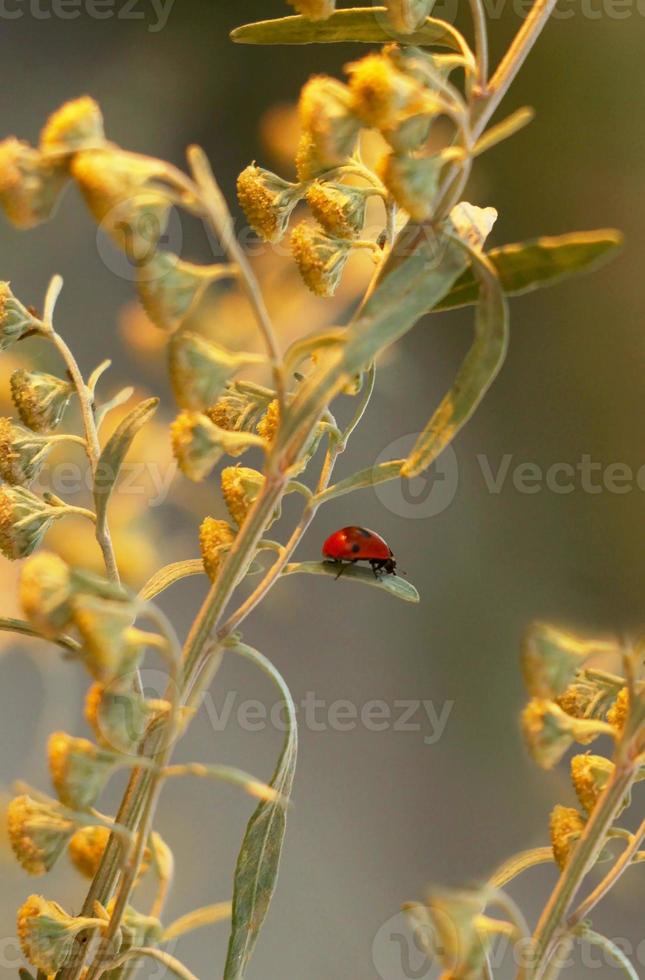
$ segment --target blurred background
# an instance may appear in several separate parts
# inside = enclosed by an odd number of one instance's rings
[[[550,23],[507,100],[506,111],[531,103],[538,114],[532,126],[479,161],[468,199],[500,210],[491,244],[608,225],[622,229],[627,243],[619,258],[593,275],[511,302],[512,342],[506,366],[479,411],[436,470],[412,488],[344,497],[321,512],[298,556],[316,559],[323,539],[339,525],[361,523],[382,532],[423,599],[417,607],[329,578],[288,579],[278,587],[245,628],[245,638],[274,660],[298,701],[320,699],[315,725],[303,723],[301,753],[278,891],[248,974],[250,978],[393,979],[430,976],[396,916],[402,901],[421,898],[429,881],[456,884],[483,877],[512,852],[547,842],[549,809],[557,802],[573,805],[565,767],[544,775],[530,763],[521,743],[517,720],[524,698],[518,667],[520,632],[535,617],[616,637],[642,625],[644,487],[642,410],[642,314],[645,123],[641,100],[644,21],[636,6],[576,2]],[[125,147],[182,163],[187,143],[203,144],[233,208],[235,176],[253,158],[288,176],[294,124],[289,107],[311,72],[337,72],[363,49],[352,47],[259,48],[233,46],[227,34],[237,23],[286,13],[281,0],[192,0],[174,4],[164,25],[148,0],[139,0],[140,19],[94,19],[84,4],[77,19],[43,18],[50,6],[15,2],[23,17],[2,20],[0,51],[3,77],[1,133],[35,141],[48,114],[67,99],[87,92],[101,102],[109,137]],[[162,395],[170,418],[161,341],[138,309],[116,253],[101,239],[73,189],[52,222],[25,234],[0,221],[1,275],[24,301],[40,305],[51,274],[66,278],[57,322],[87,372],[106,356],[116,362],[107,393],[128,382]],[[446,389],[471,340],[471,310],[425,320],[383,364],[370,411],[337,469],[340,477],[368,465],[419,430]],[[86,735],[81,709],[86,677],[49,650],[4,640],[0,662],[1,780],[6,792],[17,777],[47,790],[44,740],[54,727]],[[166,919],[229,897],[234,860],[253,803],[230,787],[184,781],[167,787],[157,824],[176,852],[177,878]],[[179,748],[177,759],[228,762],[268,778],[281,743],[274,725],[250,732],[238,710],[250,698],[272,706],[275,692],[246,664],[226,663],[203,713]],[[223,516],[215,485],[194,488],[177,477],[168,500],[120,497],[114,507],[122,560],[132,583],[140,585],[161,560],[195,556],[197,526],[205,512]],[[265,253],[258,262],[283,339],[339,320],[365,276],[366,266],[352,266],[339,300],[329,304],[306,296],[287,258]],[[87,886],[64,862],[44,883],[28,881],[4,847],[0,857],[0,970],[16,977],[15,908],[35,889],[77,911]],[[645,963],[642,876],[631,872],[595,919],[607,935],[628,938]],[[199,977],[220,976],[228,931],[224,923],[182,940],[175,951]],[[200,314],[213,331],[245,347],[252,328],[240,302],[224,293]],[[386,702],[391,719],[381,732],[333,718],[338,700],[362,707],[374,700]],[[165,606],[183,635],[204,591],[194,579],[166,594]],[[527,874],[511,889],[532,921],[556,876],[538,870]],[[548,489],[545,474],[555,464],[583,465],[593,461],[593,489],[578,475],[566,494]],[[137,461],[158,460],[165,476],[171,474],[164,418],[139,447]],[[172,232],[186,257],[198,260],[209,253],[203,229],[186,222]],[[520,21],[510,2],[491,26],[493,54],[498,57]],[[92,561],[82,530],[66,528],[52,544]],[[536,464],[543,476],[533,493],[519,492],[513,476],[523,463]],[[11,614],[15,570],[2,562],[3,614]],[[620,493],[602,480],[616,462],[631,469]],[[123,782],[115,779],[103,808],[116,804]],[[448,10],[467,31],[466,3]],[[578,960],[564,975],[577,979],[591,968]],[[13,356],[0,365],[4,401]],[[421,703],[402,727],[405,703]],[[597,977],[615,973],[598,962]]]

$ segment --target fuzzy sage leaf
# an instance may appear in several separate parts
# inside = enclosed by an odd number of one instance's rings
[[[260,803],[249,821],[235,869],[232,920],[232,927],[223,980],[242,980],[268,909],[276,884],[286,824],[285,800],[290,797],[296,765],[298,743],[296,710],[291,694],[282,676],[266,657],[249,646],[239,643],[229,649],[250,660],[269,676],[280,691],[286,706],[288,725],[283,748],[270,784],[279,796],[279,800]]]
[[[624,241],[620,233],[612,229],[600,229],[594,231],[573,233],[551,237],[542,237],[533,241],[502,246],[491,250],[487,256],[497,272],[504,294],[517,295],[545,286],[554,284],[571,276],[590,271],[613,257]],[[450,291],[432,310],[437,312],[475,304],[479,294],[479,284],[471,266],[464,272]]]
[[[411,583],[399,576],[391,575],[383,575],[375,576],[371,569],[350,565],[344,565],[340,576],[338,566],[332,562],[297,562],[286,565],[282,575],[301,574],[325,575],[344,580],[352,580],[387,592],[393,596],[407,602],[418,603],[420,599],[418,591]]]
[[[108,503],[128,451],[136,435],[155,413],[159,403],[158,398],[150,398],[137,405],[118,426],[104,447],[97,465],[94,484],[94,497],[99,527],[103,523]]]
[[[203,560],[199,558],[174,562],[163,567],[152,576],[141,590],[138,597],[142,601],[150,601],[177,582],[187,577],[205,574]]]
[[[231,39],[237,43],[260,45],[359,42],[364,43],[388,43],[398,39],[403,43],[421,47],[434,45],[448,47],[467,56],[467,61],[472,62],[472,55],[462,35],[447,22],[429,17],[421,27],[411,34],[397,35],[386,18],[385,7],[372,6],[338,10],[323,22],[315,22],[298,15],[246,24],[235,29],[231,34]]]

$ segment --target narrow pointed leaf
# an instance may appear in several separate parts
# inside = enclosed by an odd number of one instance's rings
[[[206,575],[202,559],[198,558],[179,561],[165,566],[154,574],[140,591],[138,598],[144,602],[151,600],[180,580],[190,576]]]
[[[362,470],[345,479],[338,482],[316,496],[316,503],[319,504],[354,491],[374,486],[398,478],[404,463],[402,459],[385,462]]]
[[[279,795],[279,801],[260,803],[250,819],[238,858],[235,873],[232,918],[232,928],[223,980],[242,980],[266,915],[276,884],[286,825],[285,801],[290,797],[295,770],[298,744],[296,709],[286,682],[270,661],[257,651],[243,644],[236,644],[231,651],[247,658],[258,666],[269,676],[280,691],[286,706],[288,722],[284,745],[270,785]]]
[[[140,430],[151,418],[157,409],[159,402],[158,398],[150,398],[137,405],[118,426],[103,449],[97,467],[94,486],[94,496],[99,527],[104,520],[108,503],[128,451],[135,437]]]
[[[588,927],[584,927],[581,933],[582,937],[589,943],[597,946],[602,949],[606,956],[618,966],[629,980],[639,980],[638,974],[635,968],[622,949],[609,938],[596,932]]]
[[[45,640],[59,646],[68,652],[75,653],[80,649],[80,645],[76,640],[69,636],[62,634],[54,638],[46,637],[33,627],[26,621],[10,618],[0,618],[0,631],[11,632],[21,635]]]
[[[502,246],[491,250],[487,256],[498,274],[503,291],[508,295],[522,294],[544,286],[552,285],[571,276],[590,271],[614,257],[623,242],[621,234],[613,229],[602,229],[594,231],[573,233],[552,237],[543,237],[533,241]],[[449,292],[432,310],[436,312],[476,304],[479,293],[479,285],[473,270],[470,266],[460,277]]]
[[[232,40],[238,43],[262,45],[356,42],[375,44],[390,43],[396,40],[421,47],[434,45],[448,47],[472,57],[465,41],[461,34],[448,23],[437,19],[427,18],[424,24],[412,34],[397,35],[386,19],[385,7],[368,6],[337,11],[324,21],[314,22],[302,16],[298,15],[246,24],[235,29],[231,35]]]
[[[327,575],[341,582],[354,581],[378,589],[406,602],[418,603],[420,599],[419,594],[414,586],[408,581],[400,576],[390,575],[380,575],[376,577],[371,569],[354,565],[344,565],[342,573],[339,577],[340,568],[334,562],[302,562],[287,564],[282,575],[302,574]]]
[[[401,471],[403,476],[411,479],[430,466],[470,418],[496,376],[504,360],[508,344],[508,311],[506,301],[494,268],[488,259],[478,252],[468,249],[480,284],[480,289],[475,322],[475,340],[460,369],[451,390],[444,398],[416,443]]]

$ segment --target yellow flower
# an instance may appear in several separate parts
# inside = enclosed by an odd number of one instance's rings
[[[573,757],[571,761],[571,770],[572,782],[579,801],[588,814],[592,812],[607,783],[611,778],[615,768],[612,762],[601,756],[589,754],[581,754]]]
[[[13,402],[24,424],[29,428],[38,432],[49,431],[58,427],[68,406],[75,388],[70,382],[43,372],[30,372],[19,368],[12,375],[10,381]]]
[[[14,295],[11,290],[8,282],[0,281],[0,351],[5,351],[29,332],[38,330],[42,325],[35,315],[28,310]],[[0,188],[0,202],[1,200],[1,186]]]
[[[87,95],[65,103],[49,117],[42,131],[40,139],[40,149],[46,152],[68,154],[80,150],[99,146],[105,142],[102,112],[96,101]]]
[[[269,171],[252,163],[238,176],[237,187],[238,199],[250,225],[257,234],[267,242],[276,243],[283,237],[293,210],[303,195],[300,187],[283,180]]]
[[[104,852],[110,837],[110,832],[107,827],[99,826],[89,826],[76,831],[70,841],[68,847],[68,854],[73,865],[86,878],[93,879],[98,871]]]
[[[60,514],[56,514],[58,509],[50,506],[24,487],[0,485],[0,550],[10,561],[28,557],[38,547],[51,524]]]
[[[207,517],[202,523],[200,529],[200,546],[205,570],[211,580],[215,581],[219,572],[222,558],[230,548],[235,538],[235,530],[225,521]]]
[[[55,803],[47,804],[36,801],[24,795],[13,799],[7,808],[7,826],[9,839],[14,853],[23,868],[31,875],[43,875],[51,869],[74,831],[74,824],[63,817]]]
[[[132,692],[129,688],[130,675],[126,675],[121,682],[107,687],[99,682],[92,685],[87,693],[85,705],[85,717],[99,743],[104,747],[116,753],[125,754],[135,751],[143,737],[147,723],[153,711],[151,704]]]
[[[92,807],[101,793],[115,761],[114,756],[101,750],[88,740],[83,738],[75,738],[63,732],[55,732],[50,737],[48,743],[48,759],[51,778],[59,799],[64,805],[77,810],[82,810]]]
[[[573,849],[584,829],[586,822],[584,818],[576,809],[562,806],[557,804],[551,813],[550,824],[550,831],[554,858],[560,869],[564,870]]]
[[[278,399],[274,399],[268,406],[266,412],[259,421],[257,427],[257,432],[269,445],[274,441],[280,422],[280,411]]]
[[[40,896],[31,895],[19,910],[17,918],[18,935],[23,954],[30,963],[46,974],[53,975],[63,968],[71,956],[76,936],[84,930],[99,928],[105,924],[102,920],[68,915],[61,906]]]
[[[629,689],[625,686],[619,692],[613,705],[607,713],[607,722],[620,734],[625,727],[630,711]]]
[[[585,741],[589,735],[597,736],[603,731],[601,724],[590,720],[578,720],[565,713],[556,703],[544,699],[534,698],[528,704],[521,715],[522,729],[529,749],[534,759],[542,768],[549,769],[558,763],[570,746],[575,742]]]
[[[58,555],[48,552],[42,552],[29,559],[22,569],[19,592],[21,605],[28,620],[37,630],[46,636],[51,637],[58,635],[69,623],[72,613],[70,601],[72,592],[72,579],[69,567]]]
[[[330,236],[343,239],[351,239],[357,237],[364,227],[366,210],[366,193],[360,189],[332,183],[315,182],[307,191],[306,200],[314,217]]]
[[[302,89],[299,105],[300,118],[302,127],[311,140],[322,166],[328,169],[340,166],[350,157],[355,148],[360,128],[360,123],[353,111],[352,96],[347,86],[332,78],[325,76],[313,76]]]
[[[338,287],[346,263],[350,253],[350,247],[347,242],[325,236],[313,226],[304,222],[294,229],[291,236],[292,253],[305,284],[316,296],[327,297],[332,296]]]
[[[299,13],[312,20],[324,20],[330,17],[335,9],[335,0],[288,0],[289,4],[296,9]]]
[[[350,77],[349,85],[353,98],[354,111],[365,125],[385,131],[398,128],[403,117],[423,114],[436,109],[436,100],[432,100],[429,92],[417,79],[406,74],[397,68],[390,57],[386,54],[371,54],[347,66],[347,71]]]
[[[23,229],[31,228],[47,220],[51,215],[68,177],[64,167],[54,161],[48,159],[28,144],[11,137],[0,142],[0,203],[8,218],[15,227]]]
[[[243,524],[251,507],[264,485],[264,478],[261,473],[248,467],[232,466],[223,469],[221,475],[221,487],[223,496],[231,517],[238,527]]]

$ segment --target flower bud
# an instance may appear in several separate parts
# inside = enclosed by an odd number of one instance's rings
[[[68,855],[75,868],[85,877],[92,880],[95,876],[100,866],[104,852],[110,837],[110,830],[103,826],[89,826],[77,830],[72,837],[68,846]]]
[[[173,453],[183,474],[195,482],[200,482],[208,475],[224,455],[238,455],[255,443],[254,437],[241,432],[228,432],[214,424],[205,414],[186,411],[180,414],[171,426]]]
[[[31,625],[40,633],[48,637],[55,637],[68,625],[72,614],[71,602],[72,586],[72,578],[69,567],[58,555],[48,552],[42,552],[30,558],[22,568],[19,593],[22,608]]]
[[[20,368],[13,373],[10,380],[12,399],[23,423],[29,428],[38,432],[46,432],[57,428],[60,424],[74,392],[74,386],[69,382],[47,373],[35,371],[30,372]]]
[[[288,3],[293,7],[301,14],[311,20],[324,20],[330,17],[335,9],[335,4],[336,0],[288,0]]]
[[[544,623],[535,623],[527,631],[523,641],[521,658],[524,681],[531,696],[542,698],[554,698],[564,693],[574,679],[576,672],[594,651],[594,645],[571,634],[557,629]]]
[[[10,137],[0,143],[0,205],[4,210],[8,219],[16,228],[29,229],[45,221],[51,217],[59,196],[68,179],[65,169],[55,162],[46,158],[38,151],[25,142]]]
[[[164,165],[159,161],[115,148],[82,151],[74,156],[71,166],[72,173],[91,212],[97,222],[125,252],[135,265],[145,262],[157,247],[166,227],[170,204],[169,198],[163,187],[154,181],[164,177]]]
[[[421,222],[432,216],[440,175],[444,162],[441,156],[417,156],[395,153],[390,153],[381,163],[381,178],[399,206],[406,210],[413,220]]]
[[[278,400],[274,399],[268,406],[266,411],[258,423],[256,431],[269,445],[274,441],[280,422],[280,409]]]
[[[42,324],[12,293],[9,283],[0,281],[0,351],[4,351],[18,341],[26,334],[31,331],[40,329]]]
[[[624,686],[619,692],[612,706],[607,713],[607,721],[619,734],[623,731],[627,722],[630,711],[630,700],[628,687]]]
[[[63,817],[58,806],[53,801],[49,804],[36,801],[25,795],[13,799],[7,808],[7,825],[9,838],[13,852],[25,871],[33,875],[43,875],[52,868],[74,831],[74,824]]]
[[[101,793],[115,763],[115,756],[100,749],[87,739],[74,737],[62,732],[55,732],[50,737],[48,743],[48,759],[51,778],[60,802],[72,809],[83,810],[93,807]]]
[[[350,243],[328,237],[320,232],[313,226],[302,222],[292,231],[291,244],[293,255],[305,284],[317,296],[328,297],[334,294],[340,282],[341,276],[350,253]]]
[[[97,919],[82,917],[72,917],[65,912],[61,906],[40,896],[31,895],[19,910],[17,919],[18,935],[22,951],[29,963],[48,975],[53,975],[65,966],[72,955],[76,937],[81,931],[100,927],[103,923]]]
[[[122,940],[121,952],[131,949],[159,945],[164,929],[158,919],[139,912],[131,906],[126,906],[121,924]],[[108,905],[108,912],[112,912],[113,902]]]
[[[366,195],[363,190],[338,184],[316,182],[308,190],[306,196],[307,203],[314,217],[328,235],[341,239],[351,239],[357,237],[364,227],[366,210]]]
[[[190,332],[182,332],[173,338],[169,346],[170,377],[176,399],[182,408],[197,411],[205,409],[212,405],[224,389],[228,379],[246,365],[263,362],[263,357],[255,354],[234,352]]]
[[[0,488],[0,552],[11,561],[27,557],[40,545],[45,534],[58,515],[57,510],[23,487],[3,485]]]
[[[433,8],[435,0],[384,0],[388,18],[395,30],[404,34],[414,33],[423,24]]]
[[[145,700],[132,692],[125,684],[118,684],[107,687],[98,682],[89,689],[85,704],[85,717],[100,744],[111,751],[123,754],[128,754],[136,750],[144,735],[152,710]]]
[[[386,49],[385,53],[371,54],[346,66],[350,79],[349,85],[352,96],[354,112],[366,126],[376,128],[385,133],[396,133],[403,121],[411,118],[436,114],[440,109],[435,95],[414,76],[402,71]]]
[[[138,631],[132,628],[135,613],[128,603],[113,601],[92,595],[80,594],[72,599],[72,619],[82,639],[84,664],[95,679],[103,682],[126,676],[139,664],[143,651]]]
[[[221,487],[223,496],[229,512],[233,520],[239,527],[243,524],[252,505],[261,491],[265,481],[263,475],[256,470],[238,465],[223,469],[221,475]]]
[[[296,172],[300,181],[306,182],[322,175],[330,169],[329,165],[320,155],[316,145],[310,134],[305,131],[302,133],[298,143],[295,160]]]
[[[299,106],[301,124],[304,131],[310,138],[321,165],[328,169],[343,165],[355,150],[360,128],[360,123],[353,111],[352,98],[349,88],[339,81],[326,76],[315,76],[309,80],[302,90]]]
[[[211,580],[215,581],[219,572],[222,559],[231,546],[235,538],[235,530],[225,521],[207,517],[202,523],[200,529],[200,545],[205,571]]]
[[[292,213],[302,196],[302,191],[298,185],[287,182],[271,172],[251,163],[240,175],[237,182],[238,200],[253,230],[265,241],[275,243],[281,240],[286,230]]]
[[[51,444],[46,437],[38,435],[6,417],[0,417],[0,477],[11,485],[26,485],[36,478],[44,463]]]
[[[573,850],[584,829],[586,821],[578,811],[572,808],[556,805],[551,813],[550,824],[550,831],[554,858],[559,868],[564,869]]]
[[[41,133],[40,148],[45,153],[67,155],[81,150],[99,147],[105,143],[105,137],[102,113],[96,101],[87,95],[65,103],[49,117]]]
[[[573,757],[571,761],[571,773],[573,785],[579,802],[589,815],[594,810],[596,803],[614,772],[614,764],[604,757],[590,754],[581,754]]]
[[[222,276],[222,266],[203,266],[183,261],[179,257],[168,251],[157,251],[150,260],[138,268],[137,281],[137,288],[140,300],[149,319],[160,329],[170,332],[175,331],[187,317],[199,301],[209,284]]]
[[[533,698],[522,712],[522,728],[530,752],[537,764],[546,770],[554,767],[573,743],[587,740],[588,736],[596,737],[602,730],[597,722],[576,719],[567,714],[556,704],[547,700]]]
[[[248,401],[235,393],[229,391],[224,394],[212,405],[207,408],[205,413],[212,422],[219,427],[229,432],[240,431],[248,417],[250,408]]]

